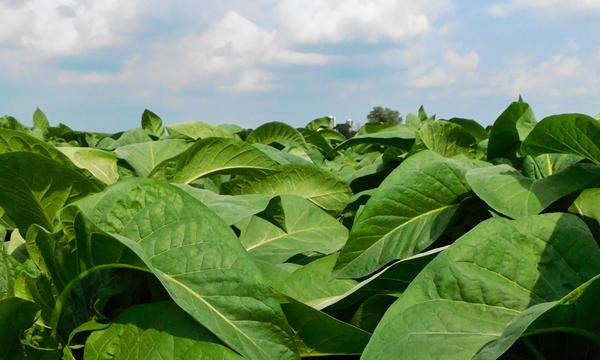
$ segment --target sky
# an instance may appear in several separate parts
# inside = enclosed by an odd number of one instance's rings
[[[147,107],[168,123],[198,120],[216,124],[235,123],[250,128],[269,121],[283,121],[299,127],[320,116],[335,115],[339,122],[351,117],[356,125],[362,123],[373,106],[387,106],[403,113],[415,112],[420,105],[439,118],[461,117],[474,119],[485,125],[491,124],[510,102],[522,95],[539,119],[552,114],[574,112],[594,115],[600,112],[600,0],[499,0],[493,1],[425,0],[261,0],[246,1],[144,0],[0,0],[0,114],[12,115],[28,125],[35,107],[41,107],[53,125],[61,122],[80,130],[115,131],[138,127],[141,114]]]

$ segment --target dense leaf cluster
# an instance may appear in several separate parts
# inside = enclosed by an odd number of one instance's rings
[[[75,131],[64,125],[52,126],[38,109],[31,128],[10,117],[0,118],[0,255],[0,359],[293,359],[317,357],[380,359],[597,359],[600,355],[600,121],[582,114],[554,115],[537,122],[529,105],[520,99],[508,107],[488,129],[469,119],[436,120],[423,111],[407,115],[405,124],[367,123],[350,140],[328,127],[328,118],[318,118],[299,130],[281,122],[270,122],[250,131],[236,126],[191,122],[166,126],[156,114],[145,110],[139,128],[114,134]]]

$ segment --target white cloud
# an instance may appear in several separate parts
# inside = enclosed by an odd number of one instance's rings
[[[126,82],[131,79],[130,67],[126,67],[123,71],[117,73],[101,72],[92,72],[70,71],[64,71],[58,74],[58,82],[66,84],[75,84],[96,85],[120,83]]]
[[[332,58],[321,54],[293,51],[279,39],[276,32],[266,30],[235,12],[227,12],[222,19],[204,32],[196,35],[190,35],[171,42],[157,45],[153,51],[143,57],[131,59],[120,73],[114,74],[82,73],[62,73],[61,79],[68,82],[95,83],[130,80],[135,82],[156,84],[173,89],[216,81],[216,85],[219,89],[238,91],[264,91],[274,87],[274,76],[262,68],[266,66],[276,67],[293,66],[315,66],[327,64]]]
[[[410,70],[410,76],[409,85],[415,87],[423,88],[447,86],[473,79],[477,76],[476,72],[479,64],[479,56],[475,51],[471,51],[462,55],[453,51],[446,51],[443,58],[444,60],[443,64],[437,65],[429,69],[425,66],[421,64],[416,66]]]
[[[488,7],[487,11],[491,14],[498,17],[506,16],[514,11],[521,9],[525,9],[538,10],[553,14],[562,14],[571,12],[600,12],[600,0],[518,0],[511,0],[511,1],[494,4]]]
[[[475,51],[471,51],[463,55],[461,55],[453,51],[447,51],[444,57],[447,63],[451,66],[457,69],[465,71],[473,71],[477,69],[479,62],[479,56]]]
[[[534,94],[549,97],[572,96],[583,96],[599,94],[600,78],[596,69],[585,63],[578,57],[559,54],[536,65],[527,65],[516,66],[499,72],[485,81],[486,85],[476,92],[482,95],[496,94],[501,91],[511,96],[518,94],[530,95]]]
[[[414,87],[426,88],[430,87],[434,87],[446,85],[450,85],[455,83],[456,79],[455,75],[440,67],[435,67],[428,72],[420,75],[410,80],[409,84]]]
[[[242,72],[238,81],[232,85],[221,86],[221,89],[224,90],[240,92],[248,92],[267,91],[271,90],[275,87],[274,82],[274,76],[262,70],[258,69],[249,69]]]
[[[46,57],[61,56],[75,54],[91,49],[111,45],[118,41],[120,36],[132,28],[135,18],[140,14],[142,1],[138,0],[119,1],[115,0],[92,0],[88,1],[66,0],[26,0],[17,2],[0,2],[0,17],[3,21],[0,31],[0,44],[4,43],[23,48],[34,50],[37,56]]]
[[[449,0],[330,0],[326,1],[318,0],[280,0],[276,10],[278,22],[292,41],[303,43],[332,43],[350,41],[364,41],[373,42],[381,40],[388,41],[399,41],[429,32],[433,28],[432,21],[449,8]]]

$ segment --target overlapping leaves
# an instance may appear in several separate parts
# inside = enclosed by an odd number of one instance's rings
[[[591,360],[600,356],[598,297],[600,286],[600,182],[598,120],[581,114],[555,115],[536,123],[531,107],[520,99],[505,110],[490,128],[467,119],[436,120],[421,108],[418,115],[406,115],[406,124],[366,124],[350,139],[330,127],[329,117],[316,119],[301,130],[276,121],[249,131],[238,126],[191,122],[165,126],[159,116],[148,110],[142,114],[141,128],[110,134],[75,131],[63,124],[53,127],[39,108],[34,114],[32,128],[11,117],[0,118],[0,269],[0,358],[68,359],[141,358],[295,359],[322,356],[379,358],[450,359],[540,358],[547,355]]]

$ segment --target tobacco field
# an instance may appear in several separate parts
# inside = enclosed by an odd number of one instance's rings
[[[315,119],[299,129],[282,122],[268,122],[254,129],[197,122],[166,124],[150,110],[143,111],[140,128],[109,134],[73,130],[64,124],[52,125],[38,108],[29,127],[10,116],[0,118],[0,261],[0,359],[368,359],[600,359],[600,120],[584,114],[562,114],[536,119],[530,106],[519,98],[486,127],[466,118],[437,119],[421,109],[400,124],[366,123],[349,139],[331,127],[328,117]]]

